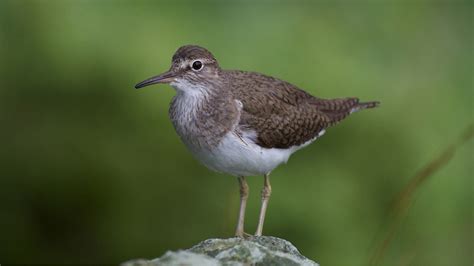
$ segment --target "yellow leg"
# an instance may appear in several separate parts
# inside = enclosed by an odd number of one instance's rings
[[[245,177],[238,177],[239,184],[240,188],[240,207],[238,221],[236,230],[235,235],[239,237],[245,237],[244,228],[245,212],[247,200],[248,198],[249,188],[247,183]]]
[[[261,195],[262,199],[262,203],[259,218],[257,229],[255,235],[256,236],[261,236],[262,234],[265,215],[268,204],[269,199],[272,191],[270,182],[269,178],[269,174],[265,174],[267,175],[264,175],[264,187],[263,187]]]

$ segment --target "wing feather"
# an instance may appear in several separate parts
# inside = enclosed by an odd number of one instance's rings
[[[234,71],[226,71],[234,98],[242,103],[239,125],[241,130],[251,130],[257,133],[256,143],[262,147],[269,148],[287,148],[300,145],[316,137],[324,130],[342,120],[359,107],[363,108],[357,98],[344,98],[327,100],[314,97],[293,85],[275,78],[252,72]]]

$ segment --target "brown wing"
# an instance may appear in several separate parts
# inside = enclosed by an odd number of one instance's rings
[[[358,108],[366,108],[373,103],[359,104],[358,98],[345,98],[328,100],[316,98],[291,84],[271,77],[251,72],[229,71],[228,75],[233,82],[232,92],[235,98],[241,101],[243,105],[239,125],[243,129],[254,130],[257,134],[256,144],[266,148],[286,148],[304,143],[316,137],[321,131],[343,119]]]

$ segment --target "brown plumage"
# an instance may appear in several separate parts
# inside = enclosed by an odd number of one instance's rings
[[[318,136],[321,131],[339,122],[351,113],[360,109],[371,108],[377,106],[378,102],[359,103],[359,98],[323,99],[317,98],[287,82],[258,73],[239,71],[222,71],[222,75],[226,78],[231,91],[235,98],[242,102],[243,108],[240,119],[239,125],[245,129],[255,130],[258,135],[257,144],[266,148],[287,148],[300,145]]]

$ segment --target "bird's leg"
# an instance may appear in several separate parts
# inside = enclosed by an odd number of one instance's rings
[[[269,199],[272,191],[270,182],[269,178],[269,174],[265,174],[267,175],[264,175],[264,187],[263,187],[261,195],[262,199],[262,203],[259,218],[257,229],[255,235],[256,236],[261,236],[262,234],[263,227],[265,216],[266,211],[268,204]]]
[[[249,188],[247,183],[245,177],[241,176],[243,177],[238,177],[239,184],[240,190],[240,205],[238,221],[236,230],[235,235],[238,237],[243,237],[247,234],[245,233],[244,232],[244,226],[245,212],[247,200],[248,198]]]

